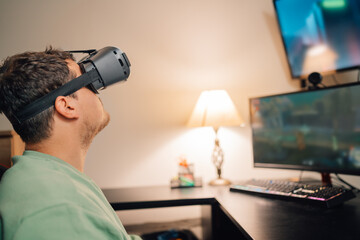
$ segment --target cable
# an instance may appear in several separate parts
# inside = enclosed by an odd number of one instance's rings
[[[350,184],[344,180],[336,173],[335,172],[335,177],[336,175],[337,179],[351,188],[351,190],[356,190],[354,191],[360,192],[360,189],[357,188]]]

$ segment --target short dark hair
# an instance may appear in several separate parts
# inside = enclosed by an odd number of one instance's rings
[[[5,59],[0,69],[0,113],[4,113],[10,121],[13,115],[30,103],[56,89],[75,77],[75,74],[69,70],[66,60],[68,59],[75,60],[71,53],[48,47],[42,52],[26,52],[9,57]],[[51,135],[54,110],[53,106],[48,109],[27,120],[20,124],[13,124],[14,129],[20,136],[25,143],[37,143],[47,138]]]

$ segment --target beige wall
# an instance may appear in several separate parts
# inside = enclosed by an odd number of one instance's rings
[[[89,0],[30,0],[0,0],[0,58],[28,50],[42,50],[49,44],[65,50],[99,48],[110,45],[117,46],[127,53],[132,64],[131,75],[128,82],[109,88],[100,94],[106,108],[110,112],[112,119],[111,123],[94,141],[88,153],[85,172],[103,188],[146,185],[165,185],[176,174],[178,157],[185,155],[189,161],[194,162],[197,175],[203,177],[206,182],[215,177],[215,170],[210,161],[214,135],[210,128],[187,129],[185,124],[201,91],[207,89],[226,89],[234,101],[242,116],[248,121],[248,97],[294,91],[299,89],[299,82],[290,79],[285,57],[277,27],[271,0],[255,0],[251,1],[239,0],[161,0],[143,1],[105,0],[101,1]],[[234,127],[219,129],[219,137],[225,153],[224,175],[232,180],[256,177],[266,177],[297,176],[301,173],[296,171],[253,169],[250,131],[249,127],[241,128]],[[10,125],[2,115],[0,121],[0,130],[11,129]],[[305,177],[313,174],[304,172]]]

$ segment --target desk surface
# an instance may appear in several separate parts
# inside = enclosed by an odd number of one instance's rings
[[[117,189],[103,189],[104,194],[115,210],[133,209],[176,206],[214,204],[219,204],[219,206],[239,229],[244,229],[252,238],[257,240],[282,239],[360,239],[360,197],[347,201],[341,206],[335,208],[329,209],[293,202],[256,196],[244,193],[230,192],[228,187],[215,187],[205,186],[201,188],[171,189],[167,186],[158,186],[154,187],[121,188]]]

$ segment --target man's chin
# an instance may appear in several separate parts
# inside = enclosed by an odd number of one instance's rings
[[[109,124],[110,120],[110,116],[106,111],[105,114],[104,119],[102,123],[99,127],[98,133],[99,132],[101,131]]]
[[[82,136],[82,146],[86,149],[89,147],[92,141],[97,134],[107,126],[110,121],[110,116],[106,111],[102,122],[98,125],[97,126],[90,123],[91,122],[84,123],[84,128],[85,130],[83,135]]]

